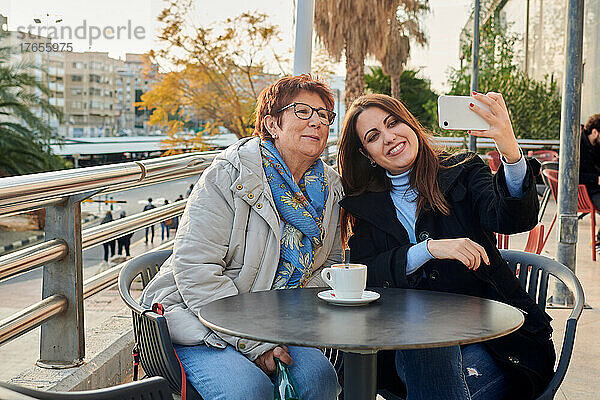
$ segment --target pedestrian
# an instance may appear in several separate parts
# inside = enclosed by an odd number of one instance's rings
[[[155,232],[154,225],[145,228],[145,243],[148,244],[148,235],[150,229],[151,231],[151,241],[153,244],[154,236]],[[147,200],[147,204],[144,206],[143,211],[148,211],[157,207],[152,203],[152,198],[148,198]]]
[[[177,197],[176,201],[184,200],[184,199],[183,195],[180,194],[178,198]]]
[[[600,159],[599,155],[600,147],[600,113],[591,116],[582,128],[580,143],[580,157],[579,184],[584,184],[593,203],[596,208],[600,210]],[[600,241],[600,229],[597,234],[597,241]]]
[[[161,222],[161,241],[164,241],[165,233],[166,230],[166,236],[168,240],[169,238],[169,228],[173,221],[172,218],[171,219],[165,220]],[[169,202],[166,198],[164,201],[164,205],[170,204],[169,203]]]
[[[122,255],[123,248],[125,251],[125,255],[126,257],[130,257],[130,245],[131,239],[133,235],[133,232],[132,232],[118,238],[117,240],[118,250],[117,254]],[[125,211],[121,211],[120,216],[120,218],[124,218],[126,217],[126,213]]]
[[[192,191],[193,191],[194,185],[195,184],[190,184],[190,185],[186,193],[186,197],[189,197]]]
[[[115,241],[114,239],[103,243],[104,255],[104,262],[108,264],[109,256],[109,251],[112,258],[115,254]],[[113,221],[113,217],[111,211],[107,211],[105,215],[100,224],[104,224]]]

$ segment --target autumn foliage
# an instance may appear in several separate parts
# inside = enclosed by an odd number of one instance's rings
[[[158,18],[164,24],[159,39],[167,45],[161,50],[151,52],[152,61],[158,64],[163,72],[156,85],[142,96],[137,106],[151,111],[150,124],[164,128],[169,137],[165,144],[174,153],[184,148],[203,149],[203,135],[217,133],[225,129],[240,138],[251,134],[253,130],[253,114],[257,97],[261,90],[278,77],[264,72],[268,62],[276,66],[284,61],[273,49],[276,42],[280,41],[278,28],[270,23],[266,15],[261,13],[245,13],[210,26],[195,26],[189,22],[194,11],[191,0],[173,0]],[[190,125],[203,127],[193,136],[185,136],[181,133]]]

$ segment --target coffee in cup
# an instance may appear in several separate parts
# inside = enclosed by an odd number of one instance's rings
[[[360,299],[362,296],[366,286],[367,272],[367,266],[362,264],[334,264],[332,267],[324,268],[321,273],[322,279],[333,289],[335,297],[341,299]]]

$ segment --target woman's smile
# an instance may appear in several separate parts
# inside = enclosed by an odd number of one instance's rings
[[[406,146],[406,141],[402,141],[394,145],[387,153],[388,156],[395,156],[399,154],[403,151]]]

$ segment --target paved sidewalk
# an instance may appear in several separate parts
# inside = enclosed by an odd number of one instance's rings
[[[39,336],[40,328],[38,328],[16,339],[15,339],[0,347],[0,381],[6,381],[34,365],[39,356]],[[2,287],[0,294],[0,320],[5,318],[35,302],[41,300],[41,278],[24,280],[18,278],[7,281]],[[86,335],[105,320],[113,315],[123,311],[126,307],[122,301],[115,285],[90,297],[84,301],[84,311]],[[151,243],[146,245],[143,238],[131,244],[131,256],[139,255],[162,244],[159,236]],[[86,268],[84,279],[106,269],[105,265],[101,263]],[[115,258],[110,266],[114,266],[117,262],[122,262],[122,259]]]

